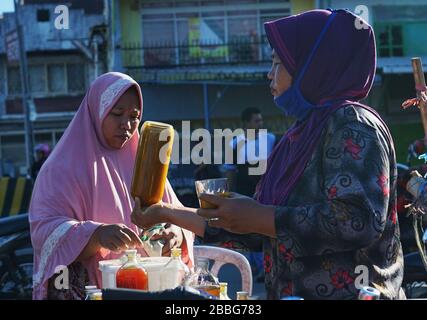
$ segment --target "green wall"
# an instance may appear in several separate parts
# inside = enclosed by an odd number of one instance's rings
[[[427,56],[427,21],[425,22],[408,22],[403,24],[403,30],[404,52],[406,56]]]
[[[121,35],[123,45],[124,44],[129,43],[140,43],[142,40],[142,28],[141,17],[137,0],[119,0],[120,13]]]

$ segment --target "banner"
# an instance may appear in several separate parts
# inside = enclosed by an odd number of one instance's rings
[[[213,58],[226,57],[228,54],[228,48],[224,45],[224,41],[215,33],[203,19],[197,18],[191,18],[188,23],[189,25],[188,34],[190,47],[189,52],[190,57],[195,58]]]

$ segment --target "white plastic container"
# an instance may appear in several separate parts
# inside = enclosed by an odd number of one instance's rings
[[[105,265],[104,268],[102,272],[102,288],[116,288],[116,274],[118,270],[119,270],[121,266],[119,265]]]
[[[144,268],[147,272],[148,276],[148,291],[162,291],[161,282],[161,273],[165,265],[170,259],[170,257],[144,257],[140,259],[140,263]],[[102,289],[112,288],[116,288],[116,274],[118,270],[122,264],[118,258],[113,260],[104,260],[99,262],[99,269],[102,273]]]

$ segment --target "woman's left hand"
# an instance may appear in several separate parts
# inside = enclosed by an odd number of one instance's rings
[[[169,224],[164,225],[164,229],[161,233],[154,235],[151,239],[151,240],[155,240],[164,239],[165,241],[165,245],[163,246],[162,253],[163,256],[170,256],[171,254],[171,249],[177,247],[175,248],[180,248],[183,242],[184,236],[183,238],[183,233],[181,228],[177,226]]]
[[[215,209],[198,209],[197,212],[198,215],[207,219],[210,226],[215,227],[222,228],[230,232],[243,234],[248,233],[258,232],[257,226],[258,224],[258,220],[268,218],[263,215],[264,206],[260,204],[252,198],[235,193],[230,193],[230,197],[225,197],[209,194],[201,194],[199,198],[218,207]]]
[[[137,226],[142,229],[148,229],[156,224],[168,222],[167,209],[169,208],[167,204],[162,201],[158,203],[145,208],[141,208],[141,202],[139,198],[135,198],[135,204],[131,214],[131,222]]]

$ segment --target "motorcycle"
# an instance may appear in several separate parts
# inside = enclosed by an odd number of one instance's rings
[[[411,166],[411,159],[421,157],[424,145],[423,140],[417,140],[409,146],[408,153],[407,164],[398,164],[397,210],[398,212],[401,235],[401,239],[404,255],[404,277],[402,285],[408,298],[412,299],[427,298],[427,262],[425,246],[427,239],[427,231],[424,231],[427,225],[427,215],[425,215],[427,208],[427,204],[420,194],[414,193],[414,187],[409,187],[413,184],[411,178],[416,176],[421,184],[427,181],[427,165],[423,165]]]
[[[31,243],[29,222],[28,219],[28,214],[21,214],[19,215],[0,219],[0,299],[32,299],[33,253]]]

